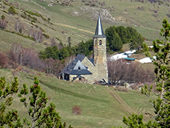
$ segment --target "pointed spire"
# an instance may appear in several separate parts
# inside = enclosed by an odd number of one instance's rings
[[[96,28],[95,35],[92,37],[102,38],[106,38],[106,36],[104,35],[101,21],[100,14],[99,15]]]

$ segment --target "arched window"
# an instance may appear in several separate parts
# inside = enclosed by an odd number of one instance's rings
[[[99,45],[102,45],[102,40],[100,40],[99,43]]]

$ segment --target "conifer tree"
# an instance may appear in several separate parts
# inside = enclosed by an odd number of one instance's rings
[[[66,127],[66,123],[62,124],[61,121],[61,119],[59,115],[56,111],[56,106],[52,103],[46,107],[48,99],[45,92],[41,90],[41,88],[39,84],[39,81],[35,76],[34,81],[34,85],[31,86],[29,90],[26,85],[27,84],[23,84],[23,87],[20,92],[18,96],[20,97],[20,101],[23,102],[24,105],[27,109],[27,113],[31,119],[30,123],[26,118],[22,121],[25,122],[22,124],[26,124],[28,127],[33,128],[37,127],[48,128],[64,128]],[[28,100],[28,95],[30,95],[30,96]],[[68,127],[71,128],[71,126]],[[29,93],[30,91],[30,94]]]
[[[12,97],[13,94],[17,93],[18,89],[18,80],[15,76],[14,81],[11,85],[7,84],[5,80],[5,77],[1,77],[0,80],[0,103],[1,101],[0,108],[0,126],[3,127],[6,125],[9,127],[17,127],[21,126],[20,120],[18,118],[18,114],[16,110],[14,110],[6,112],[6,107],[11,105],[12,103],[13,98]]]
[[[136,115],[133,114],[132,116],[127,118],[125,117],[123,118],[123,122],[128,126],[131,128],[136,128],[143,127],[141,128],[150,127],[155,128],[159,127],[164,128],[169,128],[170,126],[170,24],[165,18],[162,23],[163,28],[161,30],[160,35],[164,37],[164,39],[162,40],[158,40],[153,41],[153,49],[155,53],[156,59],[153,58],[149,52],[146,44],[143,46],[146,51],[146,55],[153,59],[153,62],[155,66],[156,82],[156,90],[158,91],[154,92],[158,96],[156,100],[149,100],[149,101],[152,105],[154,109],[155,116],[155,120],[152,124],[150,120],[148,123],[143,123],[143,117],[141,114],[140,116]],[[146,84],[142,89],[141,92],[147,96],[149,99],[150,94],[152,90],[152,86],[150,87],[149,88]]]

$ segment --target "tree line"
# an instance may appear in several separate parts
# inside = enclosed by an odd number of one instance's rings
[[[123,45],[124,44],[125,44],[129,43],[130,49],[133,49],[140,50],[140,48],[141,48],[144,41],[144,39],[141,35],[141,34],[137,32],[137,30],[131,27],[127,27],[125,28],[124,26],[120,26],[116,27],[114,26],[112,26],[110,27],[105,30],[105,34],[107,38],[107,52],[109,53],[113,53],[115,51],[120,51],[122,49]]]
[[[63,61],[64,61],[64,59],[73,55],[81,54],[85,54],[83,55],[88,56],[92,54],[93,50],[93,40],[91,39],[87,41],[86,42],[82,41],[77,45],[72,47],[68,45],[69,46],[64,46],[61,42],[57,47],[57,45],[45,48],[45,50],[44,51],[40,51],[39,53],[39,57],[44,60],[45,59],[52,58],[56,60],[57,59]]]
[[[123,45],[124,44],[129,43],[130,48],[133,49],[140,50],[140,49],[142,46],[144,39],[137,31],[137,30],[131,27],[128,27],[126,28],[122,26],[117,27],[113,26],[107,28],[105,32],[106,37],[107,37],[106,41],[107,48],[107,52],[111,54],[112,53],[116,51],[120,51],[122,49]],[[78,45],[71,47],[70,42],[71,41],[67,42],[70,43],[66,46],[64,46],[61,42],[60,45],[57,45],[45,48],[45,50],[40,52],[39,54],[40,58],[44,59],[51,58],[61,60],[63,60],[68,57],[72,55],[83,54],[86,56],[88,56],[92,55],[93,51],[93,39],[90,39],[90,40],[83,42],[85,41],[81,41]]]

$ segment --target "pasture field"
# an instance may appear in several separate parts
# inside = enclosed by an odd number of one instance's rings
[[[50,76],[30,69],[24,68],[24,70],[20,71],[15,74],[18,78],[20,85],[19,85],[21,89],[23,83],[27,83],[28,89],[33,83],[34,76],[37,76],[40,82],[41,87],[47,94],[49,101],[55,103],[57,111],[61,117],[62,121],[68,122],[66,123],[75,127],[81,127],[86,128],[90,127],[95,128],[100,127],[104,128],[108,128],[114,126],[121,126],[125,127],[122,121],[123,116],[129,116],[129,113],[123,107],[120,102],[116,100],[116,98],[112,96],[110,92],[117,93],[120,98],[126,103],[125,105],[133,110],[134,113],[139,114],[144,114],[144,120],[152,120],[153,117],[148,117],[143,113],[153,113],[152,107],[149,104],[145,96],[140,93],[140,91],[136,91],[130,90],[127,92],[123,92],[115,91],[113,87],[107,87],[93,84],[93,85],[83,83],[75,82],[70,82],[57,79],[55,76]],[[22,118],[28,117],[26,110],[22,103],[19,102],[19,98],[14,94],[14,100],[12,106],[13,109],[17,109]],[[13,79],[12,70],[8,69],[0,69],[0,77],[5,76],[8,83],[11,83]],[[72,108],[76,105],[81,108],[81,115],[74,115],[72,112]],[[12,108],[7,108],[10,109]]]

